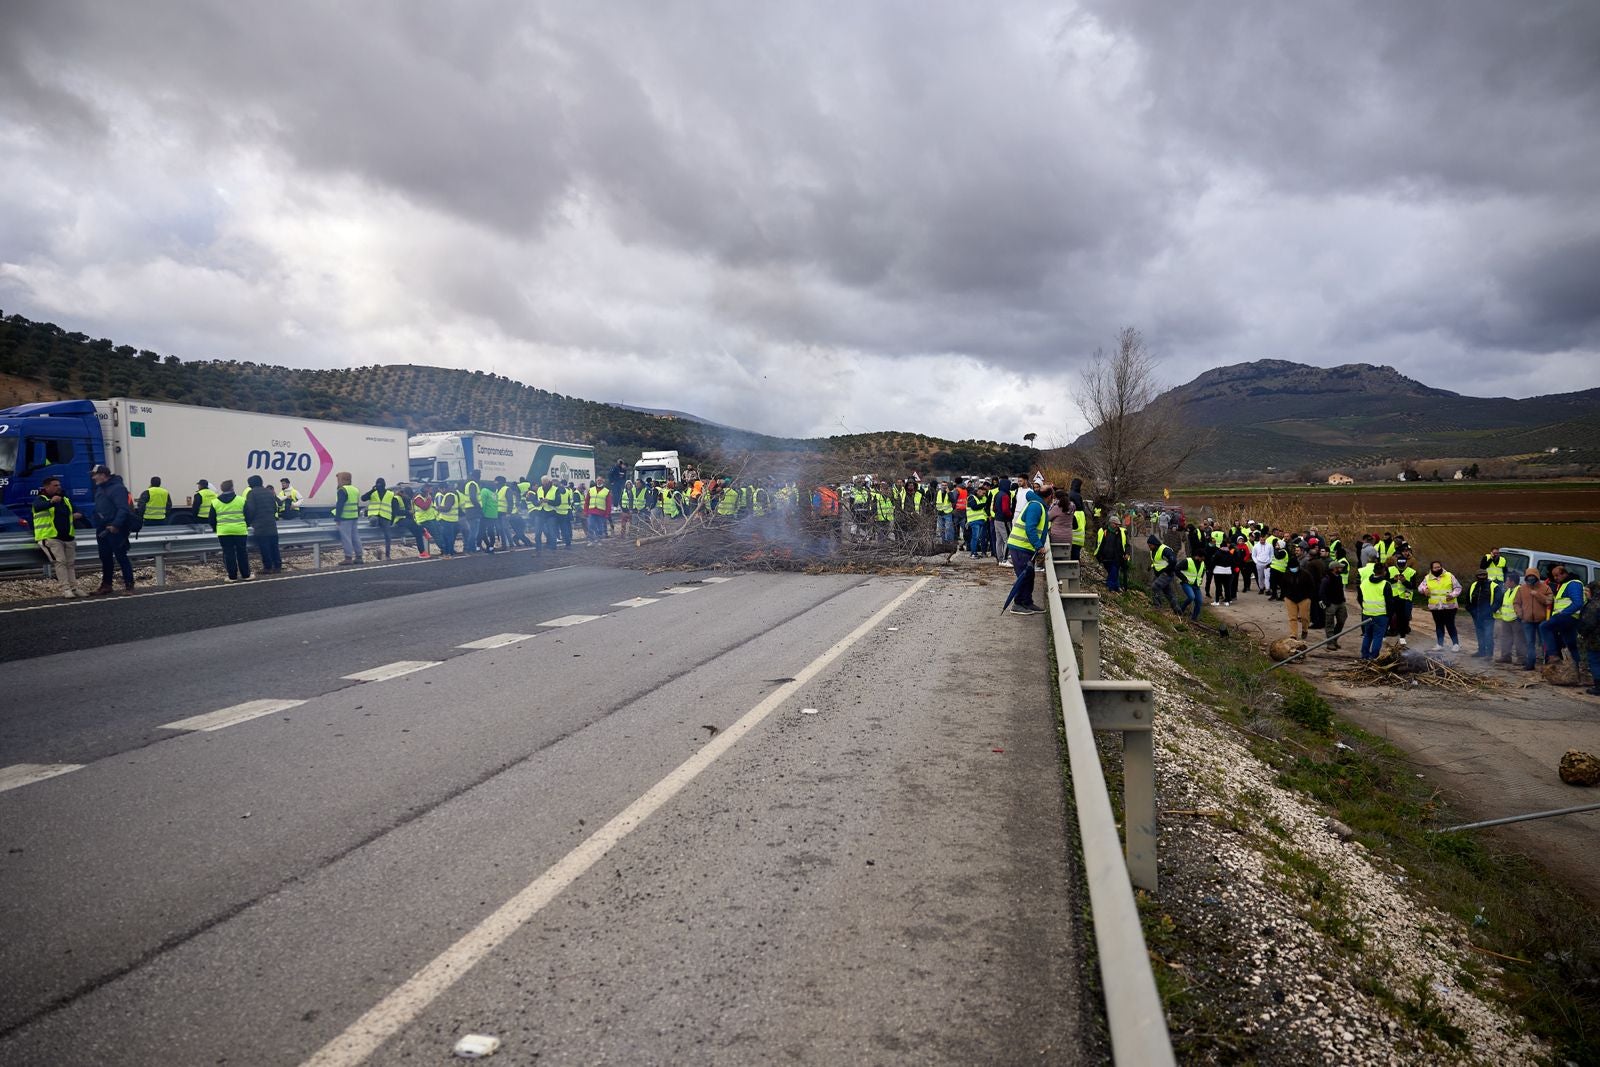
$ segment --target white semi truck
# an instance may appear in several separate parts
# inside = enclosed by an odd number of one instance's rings
[[[465,481],[475,469],[486,482],[503,475],[510,483],[525,478],[536,483],[545,475],[574,482],[593,482],[595,475],[594,452],[592,446],[472,430],[428,432],[412,436],[408,441],[411,481],[436,483]]]
[[[185,511],[201,477],[213,486],[230,479],[242,493],[249,475],[257,474],[273,485],[286,476],[301,496],[302,508],[332,508],[338,471],[348,471],[363,490],[380,476],[392,485],[404,481],[408,473],[405,430],[127,398],[76,400],[28,404],[0,411],[0,488],[12,516],[25,514],[41,481],[56,475],[75,504],[92,500],[91,468],[102,462],[121,477],[136,498],[155,476],[172,495],[175,509]]]
[[[698,477],[694,469],[684,470],[678,451],[647,451],[642,453],[641,458],[635,463],[633,477],[642,482],[652,479],[659,484],[669,480],[681,484],[686,478],[691,481]]]

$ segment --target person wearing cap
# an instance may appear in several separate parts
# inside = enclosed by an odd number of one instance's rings
[[[170,491],[162,487],[162,479],[158,476],[153,476],[147,489],[142,492],[136,503],[136,509],[140,517],[142,527],[166,525],[170,513],[171,497]]]
[[[1536,569],[1530,567],[1525,571],[1522,584],[1516,593],[1514,605],[1526,652],[1523,670],[1530,671],[1535,669],[1540,645],[1539,627],[1549,615],[1553,598],[1549,590]]]
[[[1590,695],[1600,696],[1600,577],[1589,582],[1587,588],[1588,595],[1578,617],[1577,628],[1578,642],[1586,657],[1591,685],[1586,691]]]
[[[1494,614],[1502,582],[1489,575],[1487,569],[1480,567],[1468,587],[1465,605],[1472,619],[1477,647],[1471,658],[1493,659],[1495,642]]]
[[[1359,569],[1356,587],[1358,601],[1362,610],[1362,639],[1360,655],[1361,660],[1374,660],[1381,653],[1388,623],[1389,579],[1389,566],[1381,561],[1375,561],[1364,565]]]
[[[260,574],[275,574],[282,572],[282,565],[278,525],[279,501],[271,487],[265,484],[260,474],[247,477],[247,489],[244,495],[243,514],[261,560]]]
[[[1007,534],[1007,548],[1010,561],[1017,579],[1015,598],[1010,609],[1013,614],[1035,614],[1043,611],[1035,603],[1033,597],[1035,558],[1045,549],[1048,530],[1048,505],[1054,490],[1044,488],[1036,492],[1030,488],[1025,490],[1023,510],[1015,515]]]
[[[1126,529],[1120,525],[1116,514],[1107,514],[1104,526],[1097,530],[1095,552],[1095,557],[1102,565],[1106,571],[1108,591],[1116,592],[1121,589],[1120,580],[1127,567],[1129,558],[1129,547]]]
[[[284,518],[297,517],[302,496],[292,485],[290,479],[282,478],[279,485],[278,496],[280,510],[279,517]]]
[[[1173,611],[1181,616],[1184,610],[1179,604],[1173,585],[1176,572],[1176,562],[1172,550],[1161,542],[1159,538],[1153,534],[1147,536],[1146,542],[1151,554],[1150,564],[1153,576],[1151,595],[1155,604],[1159,607],[1164,599],[1170,605]]]
[[[126,593],[134,592],[133,568],[128,556],[129,526],[132,516],[132,499],[121,477],[112,473],[108,467],[102,464],[92,468],[91,479],[95,486],[93,510],[91,520],[95,530],[102,570],[102,583],[90,596],[106,596],[113,592],[113,579],[119,568]]]

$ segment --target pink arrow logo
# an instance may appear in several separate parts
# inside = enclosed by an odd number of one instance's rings
[[[318,458],[318,468],[316,476],[308,497],[315,497],[318,491],[332,470],[334,464],[331,455],[311,432],[308,428],[303,428]]]

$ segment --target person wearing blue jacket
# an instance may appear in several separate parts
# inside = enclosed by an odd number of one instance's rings
[[[1053,495],[1053,487],[1046,486],[1037,491],[1028,488],[1024,496],[1025,504],[1019,513],[1013,516],[1006,543],[1011,563],[1020,585],[1010,610],[1016,614],[1033,614],[1043,611],[1033,601],[1033,580],[1024,580],[1024,575],[1033,570],[1035,558],[1047,543],[1048,529],[1048,502]]]
[[[128,555],[129,527],[132,517],[131,497],[121,477],[113,473],[102,463],[91,470],[91,480],[94,485],[94,502],[91,520],[95,531],[98,551],[102,567],[102,584],[89,595],[104,596],[113,593],[113,576],[120,567],[126,593],[132,593],[134,589],[133,569]]]
[[[1540,624],[1539,633],[1546,655],[1546,663],[1561,660],[1563,647],[1570,651],[1575,666],[1579,665],[1577,642],[1577,621],[1585,600],[1583,585],[1578,579],[1571,577],[1564,565],[1556,564],[1550,571],[1550,585],[1552,592],[1551,616]]]

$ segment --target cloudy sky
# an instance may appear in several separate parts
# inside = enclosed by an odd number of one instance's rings
[[[1068,437],[1079,425],[1070,394],[1084,361],[1129,323],[1143,329],[1171,385],[1213,366],[1261,358],[1390,364],[1430,384],[1478,395],[1522,395],[1600,386],[1600,4],[1453,0],[1327,4],[1094,0],[1076,4],[904,2],[312,2],[4,0],[0,52],[0,308],[160,352],[316,366],[412,362],[490,370],[574,396],[676,408],[769,433],[817,434],[897,428],[968,438]]]

